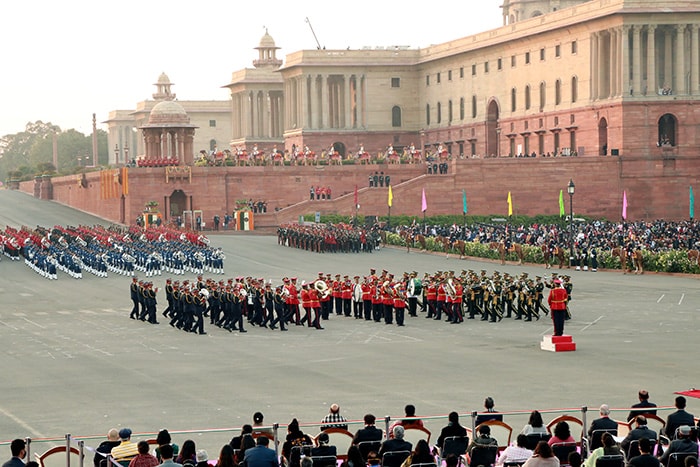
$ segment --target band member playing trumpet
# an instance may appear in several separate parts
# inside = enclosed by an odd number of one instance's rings
[[[446,302],[446,282],[440,279],[440,275],[435,278],[440,281],[437,286],[437,304],[436,311],[435,320],[441,320],[442,312],[444,310]]]
[[[320,294],[314,283],[314,287],[309,287],[308,297],[310,310],[308,313],[309,327],[313,326],[316,329],[324,329],[320,324],[321,311]],[[325,285],[325,281],[321,283]],[[313,313],[313,319],[311,318]]]

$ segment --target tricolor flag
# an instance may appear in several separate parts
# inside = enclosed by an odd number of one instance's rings
[[[627,211],[628,203],[626,193],[626,191],[623,191],[623,197],[622,212],[622,216],[623,220],[626,220],[627,218]]]
[[[560,217],[564,217],[565,215],[565,207],[563,195],[563,190],[560,190],[559,199],[559,205]]]
[[[428,211],[427,210],[427,204],[425,192],[425,190],[423,187],[422,194],[422,204],[421,208],[422,212]]]
[[[388,206],[391,207],[392,207],[393,202],[393,198],[392,189],[391,185],[389,185],[388,196]]]
[[[507,202],[508,206],[508,216],[512,216],[513,212],[512,201],[511,192],[508,192]]]

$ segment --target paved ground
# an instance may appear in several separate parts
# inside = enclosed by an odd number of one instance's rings
[[[4,258],[0,263],[0,369],[0,438],[103,434],[111,426],[129,426],[136,432],[156,431],[164,426],[172,431],[201,430],[189,436],[213,455],[232,433],[202,433],[207,428],[236,428],[250,421],[252,413],[261,409],[268,422],[288,423],[295,416],[303,423],[314,423],[326,414],[329,403],[338,402],[347,418],[359,419],[366,413],[400,416],[406,403],[414,403],[421,416],[480,410],[484,396],[493,396],[500,411],[589,406],[629,407],[641,387],[647,388],[656,404],[670,405],[674,391],[698,386],[697,348],[700,292],[695,278],[647,274],[639,276],[610,272],[573,272],[574,291],[573,318],[566,326],[580,348],[574,353],[554,354],[539,350],[540,337],[552,331],[548,319],[530,323],[508,320],[494,325],[479,321],[453,325],[412,317],[403,328],[333,316],[322,332],[294,326],[287,334],[253,327],[247,334],[233,334],[214,328],[205,336],[186,334],[164,324],[150,325],[128,319],[130,278],[122,277],[72,279],[61,273],[58,281],[43,280],[22,264]],[[287,274],[312,280],[319,271],[366,274],[370,266],[394,272],[481,269],[538,274],[547,272],[539,266],[505,266],[387,248],[373,254],[313,254],[278,246],[274,236],[217,235],[210,238],[227,253],[226,276],[249,275],[270,278],[275,282]],[[100,220],[17,192],[0,190],[0,226],[94,224]],[[526,417],[514,416],[505,419],[519,430]],[[700,401],[690,400],[689,411],[700,413]],[[427,423],[434,432],[444,425],[443,419]],[[153,281],[163,288],[165,275]]]

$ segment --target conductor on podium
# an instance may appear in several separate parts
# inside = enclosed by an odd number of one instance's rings
[[[563,336],[564,326],[566,316],[566,308],[568,295],[565,289],[563,288],[561,280],[555,278],[554,282],[554,286],[549,293],[548,302],[551,312],[554,329],[554,336]]]

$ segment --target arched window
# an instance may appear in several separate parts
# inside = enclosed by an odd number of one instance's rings
[[[431,122],[430,115],[430,105],[428,104],[426,104],[426,125],[428,125],[429,126]]]
[[[511,110],[512,112],[516,111],[517,107],[516,102],[516,88],[512,88],[511,91]]]
[[[392,107],[392,127],[401,127],[402,123],[401,107],[397,106]]]
[[[561,103],[561,80],[557,79],[555,83],[555,105],[560,105]]]
[[[658,146],[676,146],[677,144],[676,138],[677,120],[675,116],[671,114],[665,114],[660,117],[658,124]]]
[[[215,147],[216,149],[217,144],[215,139],[211,139],[209,143],[209,147],[210,151],[214,151]]]
[[[525,88],[525,109],[528,110],[531,108],[531,98],[530,87],[528,84]]]
[[[578,92],[578,80],[576,76],[573,76],[571,80],[571,102],[573,103],[577,102]]]
[[[545,82],[541,82],[539,86],[539,111],[543,111],[546,104],[546,86]]]
[[[477,114],[477,96],[475,95],[473,96],[472,97],[472,118],[476,118]]]

